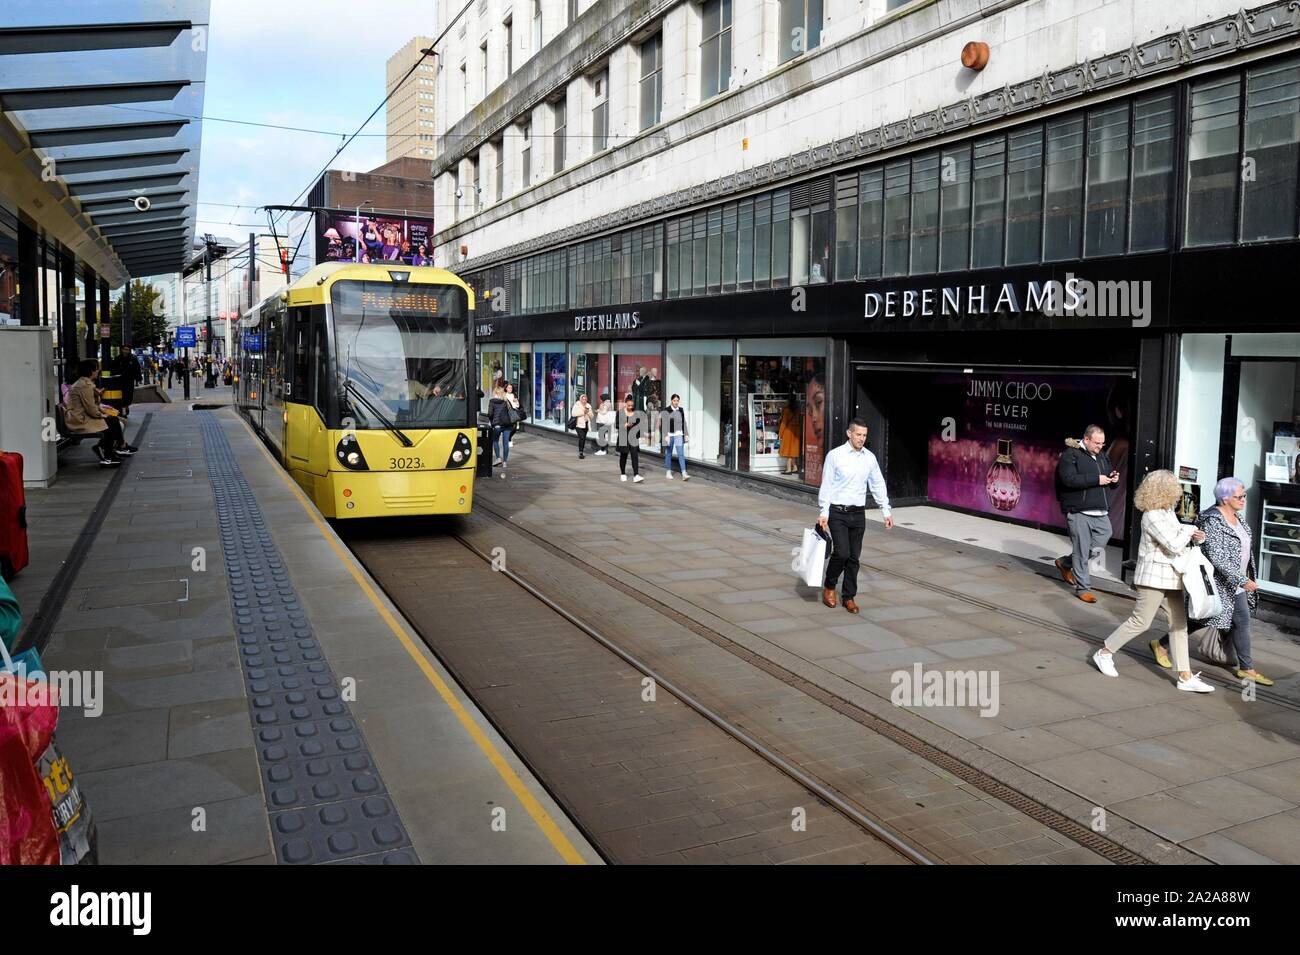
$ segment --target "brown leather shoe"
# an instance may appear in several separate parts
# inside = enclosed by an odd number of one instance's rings
[[[858,614],[860,609],[853,598],[845,598],[843,602],[843,607],[849,612],[853,614]]]
[[[1096,603],[1098,598],[1090,591],[1082,591],[1078,593],[1078,598],[1085,603]]]
[[[1075,579],[1071,569],[1064,566],[1061,559],[1055,559],[1055,566],[1065,582],[1072,586],[1075,584]]]
[[[824,605],[830,608],[835,608],[837,605],[836,593],[834,588],[823,588],[822,601]]]

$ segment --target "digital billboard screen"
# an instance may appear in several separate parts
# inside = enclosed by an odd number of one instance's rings
[[[353,211],[329,210],[317,214],[316,258],[318,263],[337,261],[350,261],[367,263],[398,262],[411,266],[433,265],[431,236],[434,220],[367,213],[364,209],[359,216]]]

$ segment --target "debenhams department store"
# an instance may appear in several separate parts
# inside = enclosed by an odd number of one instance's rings
[[[480,296],[476,332],[482,389],[504,377],[522,394],[531,427],[561,432],[576,394],[632,396],[651,412],[677,392],[688,411],[691,464],[815,491],[824,457],[855,415],[865,418],[896,503],[924,503],[1050,529],[1063,529],[1051,476],[1064,439],[1098,422],[1125,480],[1112,512],[1115,541],[1132,553],[1137,514],[1125,505],[1142,473],[1165,466],[1184,477],[1186,515],[1211,504],[1216,478],[1235,474],[1249,486],[1248,514],[1266,593],[1281,600],[1300,599],[1300,493],[1295,436],[1300,419],[1300,310],[1294,285],[1300,253],[1300,23],[1287,21],[1253,31],[1236,18],[1199,33],[1200,46],[1177,34],[1114,57],[842,140],[595,222],[581,242],[550,237],[504,251],[486,267],[463,270]]]

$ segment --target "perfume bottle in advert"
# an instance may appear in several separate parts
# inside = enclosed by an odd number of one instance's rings
[[[999,511],[1011,511],[1016,507],[1021,497],[1022,484],[1020,475],[1012,458],[1012,442],[1007,439],[997,439],[998,453],[987,474],[986,487],[990,502]]]

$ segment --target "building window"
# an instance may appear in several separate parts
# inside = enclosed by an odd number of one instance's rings
[[[721,279],[723,292],[732,292],[736,290],[737,272],[737,205],[733,203],[724,207],[723,212],[722,233],[722,274]]]
[[[1297,168],[1300,157],[1300,59],[1292,57],[1250,69],[1247,74],[1245,97],[1244,163],[1241,237],[1243,241],[1296,237]]]
[[[1076,118],[1048,124],[1046,132],[1045,201],[1043,256],[1045,262],[1079,258],[1081,249],[1084,170],[1084,119]]]
[[[526,122],[521,127],[521,137],[522,141],[521,152],[521,188],[525,189],[529,187],[531,179],[531,122]]]
[[[608,145],[608,80],[609,72],[607,67],[596,74],[593,80],[593,91],[594,103],[592,116],[593,153],[597,153],[606,149]]]
[[[480,47],[480,64],[481,62],[480,74],[482,93],[482,99],[486,99],[489,90],[488,81],[488,50],[486,40]]]
[[[911,249],[910,271],[914,274],[934,273],[938,266],[940,183],[940,155],[933,153],[912,160]]]
[[[738,254],[737,287],[741,292],[753,288],[754,255],[754,200],[747,199],[740,202],[738,214]]]
[[[1005,229],[1006,159],[1006,143],[1004,137],[999,136],[991,139],[975,142],[973,149],[972,195],[973,210],[972,219],[971,268],[975,269],[1000,266],[1003,262]]]
[[[823,0],[780,0],[778,31],[779,62],[784,63],[820,45],[823,21]]]
[[[790,284],[791,242],[791,190],[785,189],[772,194],[771,234],[771,287],[786,287]]]
[[[702,8],[701,77],[701,100],[706,100],[728,89],[731,69],[731,40],[732,6],[731,0],[706,0]]]
[[[553,106],[554,129],[553,140],[554,144],[553,165],[553,172],[557,173],[563,170],[565,166],[565,145],[567,133],[566,129],[567,119],[567,105],[565,99],[559,99]]]
[[[461,103],[462,109],[462,114],[469,112],[470,103],[468,83],[467,64],[461,64],[460,69],[460,77],[462,97]]]
[[[541,0],[533,0],[532,37],[532,55],[541,51],[543,35],[542,26],[542,5]]]
[[[883,187],[883,166],[876,166],[858,173],[859,237],[857,275],[861,278],[879,277],[882,271]]]
[[[707,237],[707,246],[706,293],[711,294],[716,294],[720,291],[721,271],[722,225],[722,208],[716,206],[709,209],[707,215],[708,232]]]
[[[692,284],[693,294],[698,295],[706,294],[707,236],[707,216],[703,210],[694,214],[693,218],[692,263]]]
[[[1129,105],[1125,104],[1093,110],[1088,113],[1088,146],[1087,191],[1084,216],[1084,256],[1120,254],[1124,251],[1125,237],[1126,192],[1129,175]]]
[[[1237,185],[1242,168],[1239,162],[1240,77],[1202,81],[1192,86],[1190,134],[1188,150],[1186,213],[1186,245],[1191,246],[1232,242],[1235,238]]]
[[[940,219],[939,268],[940,272],[967,269],[969,262],[969,251],[971,208],[971,147],[967,144],[943,151],[940,166]]]
[[[462,191],[460,184],[459,171],[453,174],[453,197],[454,201],[453,214],[453,219],[457,221],[460,219],[460,214]]]
[[[639,46],[640,64],[640,129],[644,130],[660,122],[662,111],[662,33],[657,33]]]
[[[1012,133],[1008,136],[1007,234],[1006,265],[1037,263],[1041,256],[1041,226],[1043,201],[1042,162],[1043,130],[1040,125]]]
[[[1135,100],[1133,106],[1133,149],[1129,231],[1129,247],[1132,252],[1167,249],[1169,245],[1170,209],[1174,186],[1175,109],[1173,93],[1167,92]]]
[[[493,144],[495,152],[494,184],[495,196],[495,201],[500,202],[504,197],[504,163],[505,141],[504,136]]]
[[[505,74],[507,78],[513,74],[513,19],[506,19],[503,24],[504,28],[504,58],[506,66],[506,72]]]
[[[903,160],[886,165],[884,174],[884,252],[883,275],[888,276],[907,274],[910,232],[910,161]]]
[[[480,196],[481,196],[479,171],[480,171],[480,157],[476,154],[471,160],[472,175],[471,182],[473,193],[471,201],[471,207],[476,214],[480,210]]]

